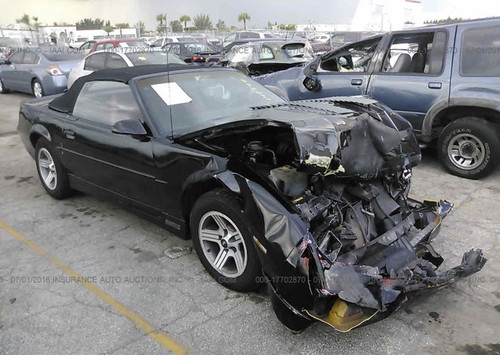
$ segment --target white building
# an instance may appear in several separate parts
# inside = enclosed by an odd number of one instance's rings
[[[352,0],[358,4],[354,8],[353,12],[347,15],[342,23],[321,24],[317,24],[313,22],[297,25],[297,31],[310,31],[310,29],[316,32],[349,31],[373,31],[377,32],[406,29],[405,28],[423,26],[423,17],[421,0]]]

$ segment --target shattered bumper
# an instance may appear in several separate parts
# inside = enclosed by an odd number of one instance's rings
[[[269,276],[267,280],[273,295],[273,304],[277,317],[291,330],[300,331],[312,321],[319,321],[328,325],[341,332],[347,332],[357,327],[375,322],[389,316],[414,295],[445,286],[482,269],[486,262],[481,250],[474,250],[464,253],[461,264],[448,270],[439,273],[435,271],[444,260],[432,247],[430,243],[440,229],[441,222],[454,206],[446,201],[421,203],[417,201],[410,200],[415,212],[393,228],[364,246],[350,253],[338,256],[333,260],[323,253],[316,244],[307,238],[300,244],[295,252],[301,255],[298,270],[305,276],[303,285],[295,287],[285,284],[278,279]],[[303,292],[301,297],[295,297],[289,293],[295,288],[308,286],[312,298],[305,301]],[[419,225],[418,231],[408,232]],[[429,224],[423,226],[423,219]]]

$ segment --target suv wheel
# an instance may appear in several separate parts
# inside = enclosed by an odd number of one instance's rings
[[[239,201],[231,194],[224,190],[218,189],[209,192],[200,197],[192,209],[190,221],[190,226],[193,242],[193,246],[203,266],[215,280],[228,288],[238,291],[250,291],[256,288],[258,284],[256,279],[260,271],[260,265],[253,242],[252,226],[244,215]]]
[[[447,170],[452,174],[461,177],[471,179],[479,179],[487,175],[495,168],[500,150],[500,144],[498,136],[494,127],[487,121],[481,118],[475,117],[465,117],[452,122],[445,127],[440,136],[438,144],[439,154],[439,158]]]

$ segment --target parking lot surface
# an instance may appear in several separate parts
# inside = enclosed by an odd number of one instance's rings
[[[92,354],[137,354],[187,351],[193,353],[327,353],[360,354],[437,353],[500,354],[500,313],[500,169],[481,181],[466,180],[447,174],[437,161],[433,150],[425,149],[423,163],[414,170],[411,195],[417,198],[446,199],[455,203],[455,210],[445,220],[434,246],[445,258],[443,269],[459,265],[463,252],[481,247],[488,261],[482,271],[449,287],[415,299],[386,320],[343,334],[316,323],[301,334],[293,335],[275,317],[264,289],[256,293],[242,294],[225,289],[209,277],[191,248],[191,242],[179,239],[156,225],[116,205],[81,194],[60,202],[50,198],[39,182],[35,166],[16,133],[18,102],[31,97],[20,94],[0,95],[0,354],[42,354],[55,353]]]

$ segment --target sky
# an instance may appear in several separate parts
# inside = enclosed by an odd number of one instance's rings
[[[0,0],[0,23],[13,23],[25,13],[31,16],[38,16],[41,23],[50,25],[54,22],[74,23],[83,18],[89,17],[110,20],[112,24],[123,22],[133,24],[140,20],[144,21],[147,29],[154,29],[156,25],[155,14],[167,12],[167,22],[178,18],[184,14],[188,14],[191,18],[200,13],[208,14],[214,25],[221,18],[227,26],[233,25],[241,26],[237,19],[239,13],[246,12],[251,16],[251,20],[247,23],[248,27],[259,28],[265,28],[268,21],[287,24],[308,23],[311,19],[316,23],[347,23],[358,1],[324,0],[184,0],[180,1],[154,0]],[[474,18],[496,16],[500,16],[500,2],[488,0],[421,0],[425,20],[453,17]]]

